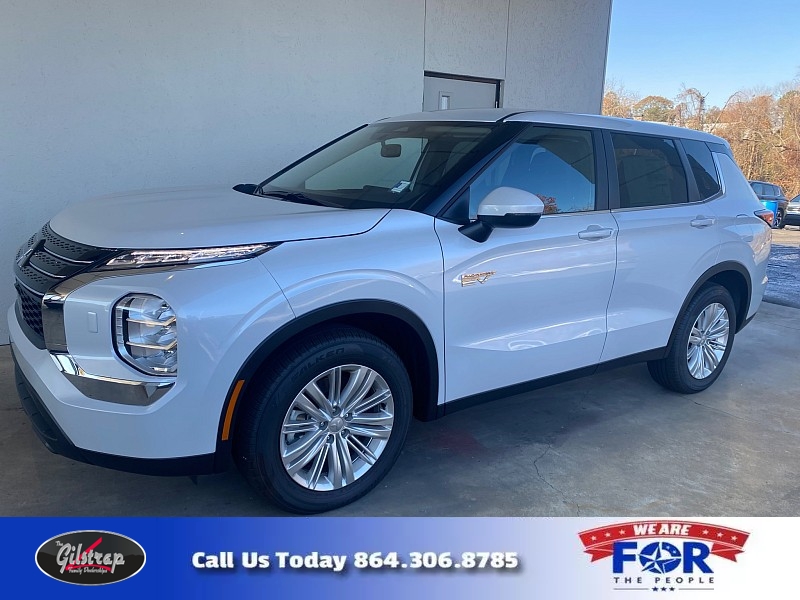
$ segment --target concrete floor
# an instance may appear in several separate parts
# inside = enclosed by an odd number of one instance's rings
[[[800,406],[800,310],[766,303],[754,321],[738,336],[726,371],[710,390],[690,397],[668,393],[652,382],[644,365],[632,366],[466,410],[432,423],[413,423],[406,447],[396,466],[380,486],[361,501],[332,513],[340,515],[537,516],[796,516],[800,515]],[[200,478],[198,486],[186,478],[157,478],[122,473],[76,463],[49,453],[34,435],[16,400],[9,347],[0,347],[0,472],[0,515],[229,516],[282,514],[253,494],[236,471]]]

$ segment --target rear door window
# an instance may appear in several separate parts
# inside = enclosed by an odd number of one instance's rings
[[[688,191],[686,174],[674,141],[672,139],[619,133],[611,133],[618,176],[620,204],[620,208],[643,208],[688,203]]]
[[[686,153],[690,166],[693,175],[698,188],[701,200],[705,200],[714,196],[720,192],[721,188],[718,175],[711,151],[705,143],[697,140],[682,140],[681,142]]]

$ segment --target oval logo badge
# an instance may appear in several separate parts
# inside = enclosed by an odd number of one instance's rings
[[[42,572],[59,581],[79,585],[102,585],[119,582],[136,575],[144,566],[146,559],[146,554],[142,546],[132,539],[112,532],[100,531],[77,531],[60,534],[46,541],[36,551],[36,563]]]

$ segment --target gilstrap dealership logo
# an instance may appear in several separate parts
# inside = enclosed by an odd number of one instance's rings
[[[134,576],[144,567],[146,555],[142,546],[130,538],[115,533],[102,531],[77,531],[58,535],[44,542],[36,551],[36,563],[42,572],[55,579],[63,582],[80,585],[101,585],[119,582]]]
[[[584,531],[578,534],[592,562],[611,557],[612,581],[612,590],[634,590],[662,592],[713,590],[715,583],[714,572],[709,563],[713,563],[712,557],[719,557],[736,562],[750,534],[742,531],[711,524],[681,521],[642,521],[621,523]]]

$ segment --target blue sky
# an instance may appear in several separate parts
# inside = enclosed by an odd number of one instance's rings
[[[621,84],[628,90],[644,96],[652,94],[675,98],[683,84],[708,94],[708,104],[722,106],[730,95],[741,89],[771,87],[800,77],[800,0],[613,0],[606,79]]]

